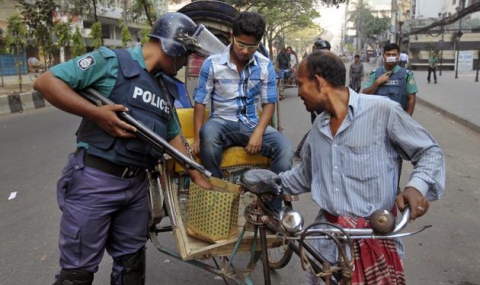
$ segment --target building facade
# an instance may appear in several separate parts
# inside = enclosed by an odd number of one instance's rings
[[[450,24],[435,27],[430,30],[420,34],[410,34],[408,38],[408,43],[411,66],[414,69],[423,69],[427,68],[428,57],[434,52],[439,56],[442,64],[442,69],[454,69],[457,57],[456,50],[465,51],[472,51],[474,59],[472,65],[472,69],[477,68],[480,45],[480,12],[476,12],[463,17],[462,19]],[[480,3],[480,0],[411,0],[411,18],[406,28],[408,32],[428,26],[445,18],[455,14],[473,4]],[[462,32],[459,38],[459,32]]]
[[[97,6],[97,15],[98,21],[102,23],[102,30],[103,42],[105,46],[114,47],[118,47],[122,46],[120,21],[124,19],[124,4],[127,3],[127,12],[133,0],[110,0],[108,1],[98,1]],[[66,11],[58,11],[57,16],[57,20],[66,21],[72,20],[71,27],[73,32],[78,25],[88,47],[92,47],[91,28],[95,21],[94,15],[88,15],[80,16],[71,14]],[[132,41],[131,45],[135,45],[140,41],[142,30],[147,27],[145,14],[139,17],[127,13],[126,18],[127,25],[132,36]],[[20,1],[8,0],[2,0],[2,9],[0,9],[0,26],[5,32],[7,29],[7,21],[9,17],[19,12],[18,6]],[[178,0],[174,1],[170,0],[152,0],[158,16],[168,12],[170,2],[175,5],[181,2],[187,2]],[[15,68],[7,70],[6,67],[15,65],[12,61],[12,56],[7,54],[2,54],[0,58],[2,65],[2,71],[3,75],[9,75],[18,73]],[[21,54],[24,63],[28,57],[35,57],[40,58],[38,49],[34,44],[30,44]],[[56,62],[63,61],[63,57],[58,57]],[[26,73],[26,67],[22,71]],[[68,49],[66,58],[68,59]]]

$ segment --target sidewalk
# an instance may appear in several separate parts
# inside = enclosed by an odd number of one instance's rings
[[[480,82],[475,82],[476,70],[465,73],[458,73],[458,79],[453,78],[455,75],[454,71],[443,71],[440,77],[437,69],[437,75],[438,83],[434,85],[432,77],[430,85],[427,82],[427,71],[414,71],[414,75],[418,86],[419,91],[417,94],[417,104],[423,104],[445,115],[458,123],[463,125],[479,133],[480,133]],[[366,63],[364,67],[367,74],[372,70],[378,67],[374,64]]]
[[[3,76],[3,87],[2,84],[2,78],[0,78],[0,115],[21,112],[26,110],[45,107],[50,105],[44,98],[42,94],[33,91],[32,86],[37,74],[32,73],[31,72],[30,74],[22,75],[22,92],[20,92],[19,81],[18,76]]]

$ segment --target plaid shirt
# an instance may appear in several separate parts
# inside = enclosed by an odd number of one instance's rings
[[[258,103],[264,104],[277,102],[276,82],[275,80],[276,74],[272,62],[260,53],[256,52],[241,73],[238,73],[236,65],[230,61],[230,50],[231,46],[229,45],[222,54],[212,55],[205,60],[201,69],[197,85],[194,94],[194,98],[195,102],[206,105],[210,102],[210,118],[217,117],[232,121],[241,121],[252,130],[257,126],[259,120],[257,111]]]

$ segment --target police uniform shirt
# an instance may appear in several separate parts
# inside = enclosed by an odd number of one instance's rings
[[[418,91],[418,87],[417,87],[413,72],[409,70],[407,70],[407,82],[406,84],[407,94],[416,94]],[[373,85],[376,79],[375,72],[377,70],[373,70],[369,75],[369,79],[366,83],[364,88],[367,88]],[[396,65],[393,70],[394,73],[397,73],[401,68],[400,66]],[[382,67],[378,68],[384,69],[383,65]]]
[[[111,50],[105,47],[101,47],[100,49],[80,56],[58,65],[54,66],[50,70],[55,77],[63,81],[74,90],[81,90],[88,87],[92,87],[103,95],[109,97],[116,83],[117,77],[119,70],[119,64],[115,53]],[[146,65],[143,56],[141,46],[127,49],[133,59],[139,63],[142,68],[146,69]],[[175,120],[170,120],[168,127],[167,141],[173,138],[179,133],[179,128]],[[79,142],[78,147],[89,147],[84,143]]]

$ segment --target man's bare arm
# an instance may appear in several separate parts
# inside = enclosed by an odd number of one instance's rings
[[[408,104],[406,112],[411,116],[413,115],[415,105],[416,101],[416,94],[409,94],[408,97]]]

